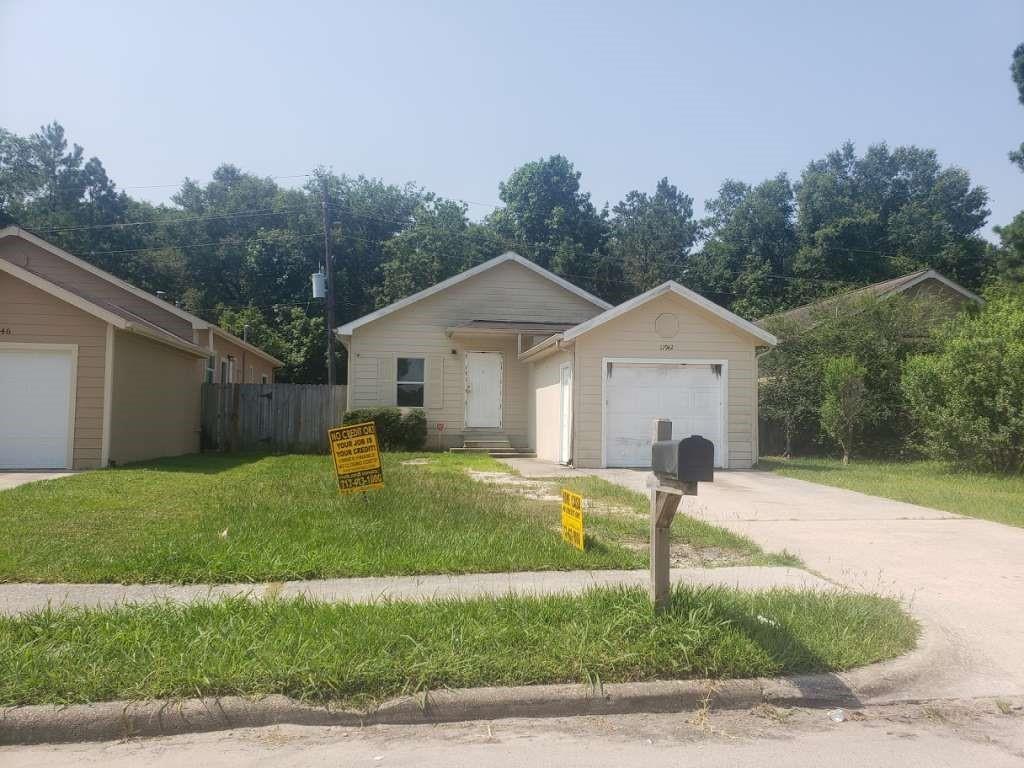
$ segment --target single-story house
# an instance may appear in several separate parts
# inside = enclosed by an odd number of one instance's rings
[[[749,468],[758,460],[756,351],[776,344],[774,336],[675,282],[668,282],[615,307],[515,253],[507,253],[335,329],[349,353],[348,409],[385,406],[424,407],[432,447],[447,448],[469,445],[508,445],[545,459],[582,467],[649,467],[652,422],[656,418],[671,418],[675,438],[699,434],[714,442],[717,467]]]
[[[51,468],[87,469],[197,451],[199,447],[201,382],[272,382],[274,369],[282,365],[281,361],[216,326],[118,278],[17,227],[0,228],[0,469]]]
[[[802,327],[815,324],[817,320],[828,314],[841,313],[857,306],[858,302],[868,299],[883,299],[896,296],[923,302],[928,310],[927,321],[941,322],[949,319],[968,307],[982,305],[983,301],[979,296],[933,269],[925,268],[905,275],[837,294],[820,300],[757,320],[755,324],[762,328],[781,322]]]

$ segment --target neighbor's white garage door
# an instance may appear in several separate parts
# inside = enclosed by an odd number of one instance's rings
[[[651,434],[654,418],[666,418],[672,420],[674,440],[699,434],[712,441],[715,447],[715,466],[721,466],[723,454],[723,417],[725,376],[712,365],[704,364],[605,362],[605,465],[612,467],[648,467],[651,462]]]
[[[69,350],[15,350],[0,348],[0,469],[68,468],[69,438],[69,420],[72,391],[73,356]]]

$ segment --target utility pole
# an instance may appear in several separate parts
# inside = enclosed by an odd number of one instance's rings
[[[322,180],[322,214],[324,234],[324,255],[327,293],[326,302],[327,346],[327,361],[328,383],[332,387],[336,383],[335,360],[335,302],[334,293],[333,270],[330,247],[327,195],[327,180],[325,176]]]

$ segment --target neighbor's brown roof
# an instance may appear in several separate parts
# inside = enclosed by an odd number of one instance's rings
[[[771,321],[783,320],[789,322],[806,323],[826,311],[854,303],[859,300],[872,297],[881,298],[890,295],[901,293],[911,286],[926,279],[933,278],[943,282],[972,300],[980,301],[979,297],[933,269],[925,268],[911,273],[844,292],[779,313],[767,316],[755,321],[756,325],[763,327]]]
[[[157,338],[165,338],[194,348],[193,330],[209,329],[219,335],[270,361],[276,368],[285,364],[263,350],[246,342],[212,323],[167,302],[75,256],[33,233],[16,226],[0,227],[0,239],[8,237],[19,238],[38,247],[87,272],[144,300],[163,312],[156,312],[150,317],[144,317],[104,297],[103,292],[89,289],[81,284],[64,283],[48,272],[32,269],[30,263],[15,263],[17,267],[124,319],[138,326],[144,326],[153,332]],[[162,314],[180,318],[187,324],[187,333],[179,329],[180,322],[161,322]]]

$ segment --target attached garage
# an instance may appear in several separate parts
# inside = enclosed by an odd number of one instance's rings
[[[727,387],[727,361],[629,359],[625,358],[606,358],[603,362],[604,384],[604,465],[614,467],[645,467],[650,465],[651,424],[657,418],[671,419],[673,427],[673,439],[680,439],[693,435],[700,435],[713,442],[715,447],[715,467],[726,466],[726,445],[722,437],[727,433],[725,422]]]
[[[32,258],[38,251],[20,235],[0,239],[0,470],[43,469],[85,469],[198,450],[200,378],[207,351],[145,320],[111,287],[106,295],[85,296],[69,266],[58,281],[44,274]]]
[[[98,268],[17,227],[0,228],[0,469],[89,469],[199,451],[201,382],[242,383],[268,382],[281,362],[254,346],[205,321]],[[221,381],[216,380],[217,368],[229,372]]]
[[[13,345],[0,345],[0,469],[63,468],[72,466],[77,358],[77,348],[69,345]]]
[[[675,440],[699,434],[715,445],[715,466],[722,468],[749,468],[757,462],[757,351],[775,345],[776,337],[686,288],[670,281],[524,351],[519,359],[532,365],[532,404],[538,457],[566,462],[564,449],[556,455],[551,446],[570,446],[571,463],[578,467],[650,467],[652,423],[656,419],[670,419]],[[553,399],[556,395],[554,365],[569,366],[564,378],[572,389],[572,407],[558,409],[560,414],[570,413],[569,423],[554,417]]]

